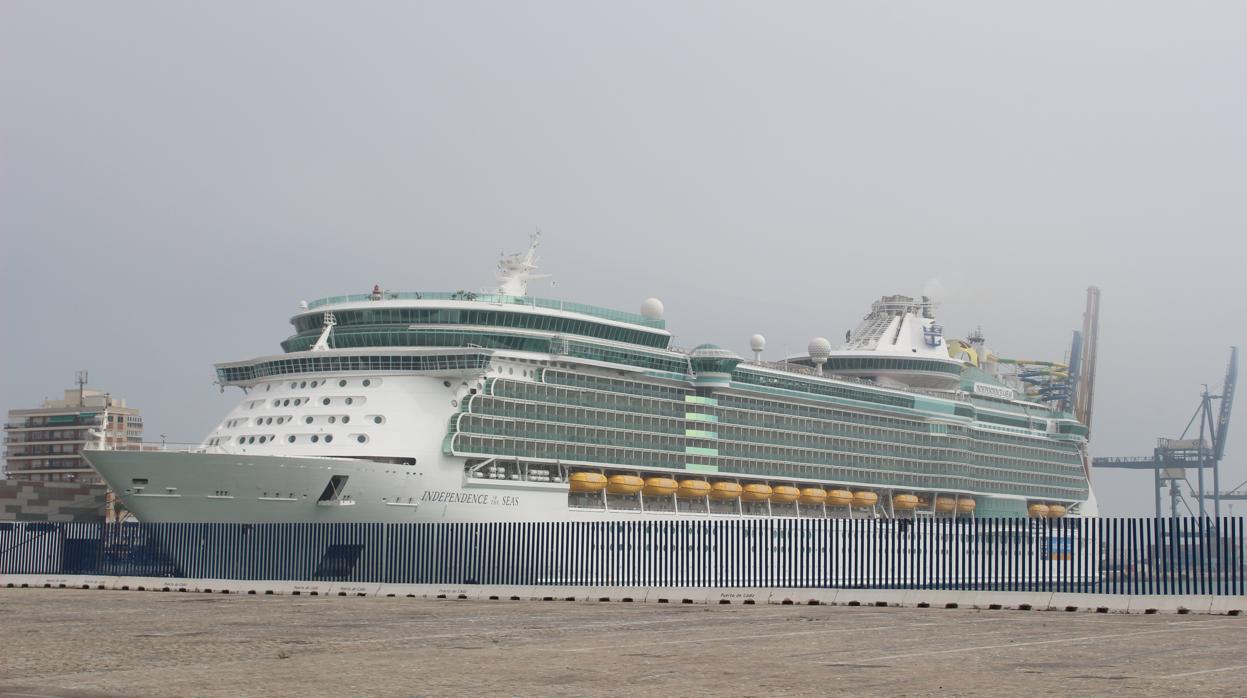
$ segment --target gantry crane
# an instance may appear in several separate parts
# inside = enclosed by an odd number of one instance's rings
[[[1221,395],[1214,395],[1204,386],[1199,405],[1179,439],[1159,439],[1152,456],[1094,458],[1092,467],[1146,470],[1153,470],[1155,514],[1158,519],[1162,515],[1161,492],[1165,486],[1169,486],[1170,516],[1176,516],[1178,502],[1182,499],[1181,482],[1191,487],[1185,472],[1193,467],[1198,473],[1198,514],[1201,519],[1207,516],[1206,503],[1208,496],[1205,486],[1205,469],[1211,469],[1213,474],[1212,493],[1214,517],[1220,518],[1220,506],[1222,499],[1247,499],[1247,491],[1238,491],[1241,487],[1226,493],[1220,492],[1219,477],[1219,465],[1224,455],[1237,377],[1237,347],[1232,347]],[[1200,422],[1198,438],[1186,438],[1197,418]],[[1221,401],[1215,418],[1212,403],[1215,399]]]

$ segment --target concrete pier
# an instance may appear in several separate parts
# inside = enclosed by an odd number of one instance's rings
[[[5,640],[0,659],[0,696],[95,696],[464,695],[934,695],[987,695],[1059,692],[1075,695],[1114,692],[1240,694],[1247,674],[1247,618],[1221,615],[1139,614],[995,609],[890,606],[887,599],[864,599],[851,605],[760,603],[745,590],[729,598],[641,603],[638,592],[606,602],[593,600],[591,589],[569,596],[586,602],[515,600],[502,589],[474,588],[464,601],[450,588],[442,597],[338,594],[331,588],[299,594],[266,594],[263,590],[129,591],[0,587],[0,620]]]

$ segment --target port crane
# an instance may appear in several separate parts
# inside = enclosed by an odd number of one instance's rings
[[[1155,514],[1158,519],[1162,514],[1161,492],[1167,486],[1169,490],[1170,516],[1176,516],[1179,500],[1186,506],[1180,487],[1184,482],[1189,489],[1195,489],[1187,479],[1186,471],[1193,468],[1198,472],[1197,481],[1198,516],[1202,519],[1207,516],[1207,500],[1211,495],[1214,517],[1219,518],[1222,500],[1247,500],[1246,482],[1227,493],[1220,490],[1219,465],[1224,456],[1236,385],[1238,352],[1237,347],[1231,347],[1230,359],[1220,394],[1213,394],[1204,385],[1199,404],[1179,439],[1159,439],[1151,456],[1135,457],[1103,457],[1093,459],[1092,467],[1143,470],[1152,470],[1154,478],[1154,496]],[[1213,472],[1211,494],[1205,488],[1205,470]],[[1199,420],[1198,437],[1186,438],[1197,420]],[[1213,401],[1220,401],[1214,415]]]

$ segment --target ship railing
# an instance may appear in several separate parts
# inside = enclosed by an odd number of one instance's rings
[[[815,369],[808,367],[787,362],[757,361],[743,361],[745,365],[757,366],[780,371],[808,376],[825,378],[838,382],[868,386],[876,389],[882,387],[878,383],[857,377],[828,373],[819,374]],[[961,391],[938,391],[920,388],[909,387],[897,390],[907,393],[916,393],[946,399],[951,399],[964,402],[971,402],[970,395]]]
[[[132,451],[147,452],[157,451],[180,452],[203,452],[211,450],[211,447],[206,447],[201,443],[194,443],[163,441],[152,442],[144,441],[114,444],[110,443],[103,449],[99,449],[96,443],[85,445],[84,450]]]
[[[379,299],[370,293],[335,296],[315,300],[308,303],[308,310],[314,310],[323,306],[379,300],[437,300],[470,301],[500,305],[522,305],[578,313],[658,329],[665,329],[665,320],[649,318],[639,314],[591,305],[529,296],[515,296],[462,290],[453,292],[404,292],[384,291]]]

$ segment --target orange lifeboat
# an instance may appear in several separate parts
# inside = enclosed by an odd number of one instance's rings
[[[644,482],[642,478],[634,475],[613,475],[608,478],[607,494],[633,495],[639,493],[644,488]]]
[[[878,496],[875,492],[867,491],[860,491],[853,494],[853,506],[858,507],[871,507],[878,503]]]
[[[770,498],[773,503],[786,504],[796,502],[800,494],[800,490],[795,487],[787,485],[779,485],[774,487]]]
[[[749,502],[764,502],[772,497],[773,491],[770,486],[765,484],[752,483],[745,485],[741,494],[742,501]]]
[[[918,507],[919,501],[917,496],[910,494],[902,494],[893,496],[893,508],[900,510],[912,510]]]
[[[955,497],[942,496],[938,496],[935,501],[935,510],[940,513],[951,513],[957,509],[957,503]]]
[[[711,490],[711,486],[706,480],[679,480],[676,496],[680,498],[689,499],[707,497]]]
[[[1028,511],[1031,518],[1044,518],[1048,516],[1049,512],[1049,508],[1047,505],[1040,503],[1034,503],[1029,506]]]
[[[826,503],[831,506],[849,506],[853,504],[854,500],[854,496],[852,492],[846,490],[835,489],[828,491],[827,496]]]
[[[1065,516],[1067,512],[1067,508],[1065,506],[1058,504],[1048,504],[1048,518],[1061,518]]]
[[[711,485],[710,498],[722,501],[737,499],[742,495],[743,489],[741,485],[735,482],[725,481],[715,482]]]
[[[800,490],[799,503],[805,505],[819,505],[824,503],[827,498],[827,491],[818,487],[807,487]]]
[[[969,498],[964,498],[964,497],[957,500],[957,510],[959,513],[966,514],[972,513],[976,508],[976,500]]]
[[[651,477],[645,479],[642,495],[652,497],[665,497],[674,494],[678,488],[678,484],[674,479],[662,477]]]
[[[569,484],[571,492],[584,493],[592,493],[599,492],[607,487],[607,477],[601,473],[593,472],[574,472],[569,477]]]

